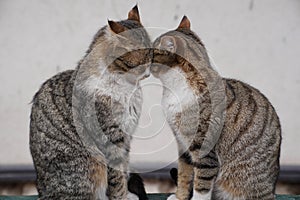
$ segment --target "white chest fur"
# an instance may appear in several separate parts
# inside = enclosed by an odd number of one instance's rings
[[[96,97],[99,96],[109,96],[114,103],[110,109],[112,109],[113,116],[113,120],[117,122],[120,126],[123,131],[129,134],[133,133],[137,125],[141,110],[142,102],[142,93],[141,89],[139,85],[134,85],[128,82],[122,74],[113,74],[107,71],[104,71],[101,76],[92,75],[85,81],[83,85],[84,89]]]
[[[197,98],[194,93],[187,80],[183,71],[178,67],[169,70],[161,76],[161,80],[163,84],[164,89],[163,94],[162,105],[164,109],[167,120],[169,124],[177,136],[178,135],[184,135],[185,133],[189,133],[195,129],[195,125],[198,121],[199,112],[197,112],[199,109]]]

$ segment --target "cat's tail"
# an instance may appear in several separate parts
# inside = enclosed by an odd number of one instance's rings
[[[128,188],[129,192],[130,192],[138,196],[139,200],[148,200],[148,197],[147,197],[144,185],[143,180],[139,175],[135,173],[131,173],[129,177],[128,184]]]

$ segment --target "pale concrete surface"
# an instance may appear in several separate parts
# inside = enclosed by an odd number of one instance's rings
[[[247,0],[242,1],[238,0],[219,1],[215,0],[188,0],[184,1],[174,0],[152,0],[150,1],[138,1],[143,24],[156,35],[160,31],[175,28],[184,14],[190,18],[193,30],[198,33],[206,45],[221,75],[242,80],[258,88],[270,99],[280,116],[283,130],[283,139],[281,160],[282,164],[300,164],[299,144],[300,136],[299,132],[300,128],[299,118],[300,108],[299,100],[300,96],[300,64],[299,60],[300,50],[300,0]],[[135,5],[136,1],[108,0],[91,0],[87,1],[73,0],[49,0],[45,1],[33,0],[0,0],[0,7],[0,116],[0,164],[27,164],[32,162],[28,146],[30,103],[32,97],[42,83],[51,76],[66,69],[72,69],[84,54],[93,36],[100,27],[106,24],[107,19],[123,19],[127,16],[127,12]],[[164,118],[159,106],[161,91],[158,85],[150,84],[144,89],[145,96],[144,111],[141,122],[142,126],[135,135],[140,137],[133,140],[132,153],[132,161],[135,167],[143,165],[154,166],[156,162],[159,167],[164,166],[176,158],[175,143],[167,125],[164,126]],[[153,81],[158,81],[150,78],[145,83]],[[159,131],[159,127],[163,127],[163,131]]]

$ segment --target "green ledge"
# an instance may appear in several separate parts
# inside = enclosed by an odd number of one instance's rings
[[[37,198],[37,196],[0,196],[0,200],[36,200]],[[171,194],[148,194],[149,200],[163,200],[167,199],[167,197]],[[277,195],[276,198],[278,200],[300,200],[300,196],[284,195]]]

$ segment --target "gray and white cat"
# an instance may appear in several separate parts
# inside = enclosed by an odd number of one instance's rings
[[[101,28],[95,36],[86,54],[75,70],[69,70],[58,74],[47,80],[34,96],[30,120],[30,148],[37,174],[37,187],[40,199],[98,199],[102,200],[109,199],[136,199],[136,196],[127,192],[127,176],[131,136],[137,125],[141,110],[142,96],[139,80],[149,76],[149,69],[146,64],[150,62],[150,38],[141,24],[137,5],[128,13],[128,19],[118,22],[108,21],[108,25]],[[139,199],[147,199],[144,193]]]
[[[205,47],[197,35],[190,30],[190,21],[185,16],[176,30],[167,32],[156,39],[154,43],[154,56],[151,71],[154,76],[160,79],[164,87],[162,103],[166,114],[167,120],[173,131],[178,144],[179,153],[178,170],[178,186],[176,195],[169,196],[169,200],[174,199],[187,200],[191,198],[195,200],[223,199],[228,200],[248,200],[252,199],[267,200],[274,199],[275,187],[279,171],[279,161],[281,138],[281,129],[279,119],[272,105],[264,95],[252,86],[237,80],[219,77],[211,66]],[[214,120],[218,122],[213,124]]]

